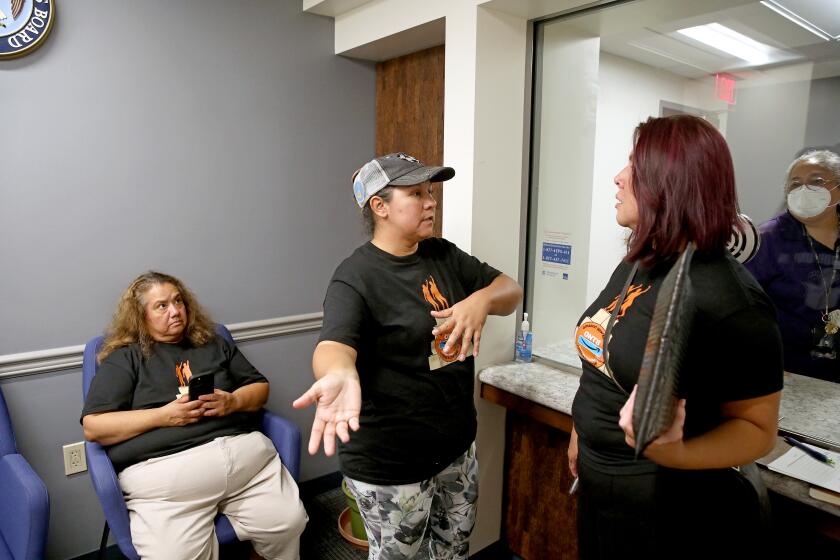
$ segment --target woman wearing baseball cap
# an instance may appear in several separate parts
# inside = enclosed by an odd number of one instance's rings
[[[312,360],[316,383],[293,404],[297,409],[317,403],[308,452],[316,453],[323,438],[325,455],[333,455],[337,436],[341,472],[357,501],[367,530],[370,559],[413,558],[420,547],[428,523],[433,558],[467,559],[468,539],[474,525],[478,470],[475,453],[476,415],[473,399],[474,357],[478,353],[482,328],[488,314],[507,315],[516,309],[523,292],[514,280],[457,248],[453,243],[432,236],[436,204],[431,183],[452,179],[453,168],[425,166],[410,155],[396,153],[373,159],[354,174],[353,192],[373,238],[339,264],[326,292],[322,332]]]

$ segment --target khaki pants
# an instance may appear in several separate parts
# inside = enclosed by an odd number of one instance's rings
[[[119,480],[129,512],[133,545],[142,559],[216,560],[219,554],[213,518],[220,512],[226,515],[240,540],[250,540],[256,552],[268,560],[296,560],[299,556],[299,538],[308,519],[299,497],[296,483],[282,464],[271,441],[260,432],[220,438],[185,451],[132,465],[120,473]]]

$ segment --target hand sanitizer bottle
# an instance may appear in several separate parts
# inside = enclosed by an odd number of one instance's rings
[[[520,331],[517,336],[515,347],[515,362],[532,362],[532,351],[533,333],[530,332],[530,327],[528,319],[528,313],[524,313]]]

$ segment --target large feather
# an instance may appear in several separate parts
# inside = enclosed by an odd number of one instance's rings
[[[694,245],[690,244],[668,273],[657,296],[639,376],[633,414],[633,426],[636,443],[635,451],[637,458],[650,443],[665,432],[671,426],[676,412],[679,375],[687,347],[694,316],[695,306],[689,272]]]

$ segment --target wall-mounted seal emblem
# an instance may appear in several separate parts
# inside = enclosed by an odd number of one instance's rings
[[[0,59],[12,58],[29,54],[42,44],[51,29],[55,14],[54,0],[0,0]]]

